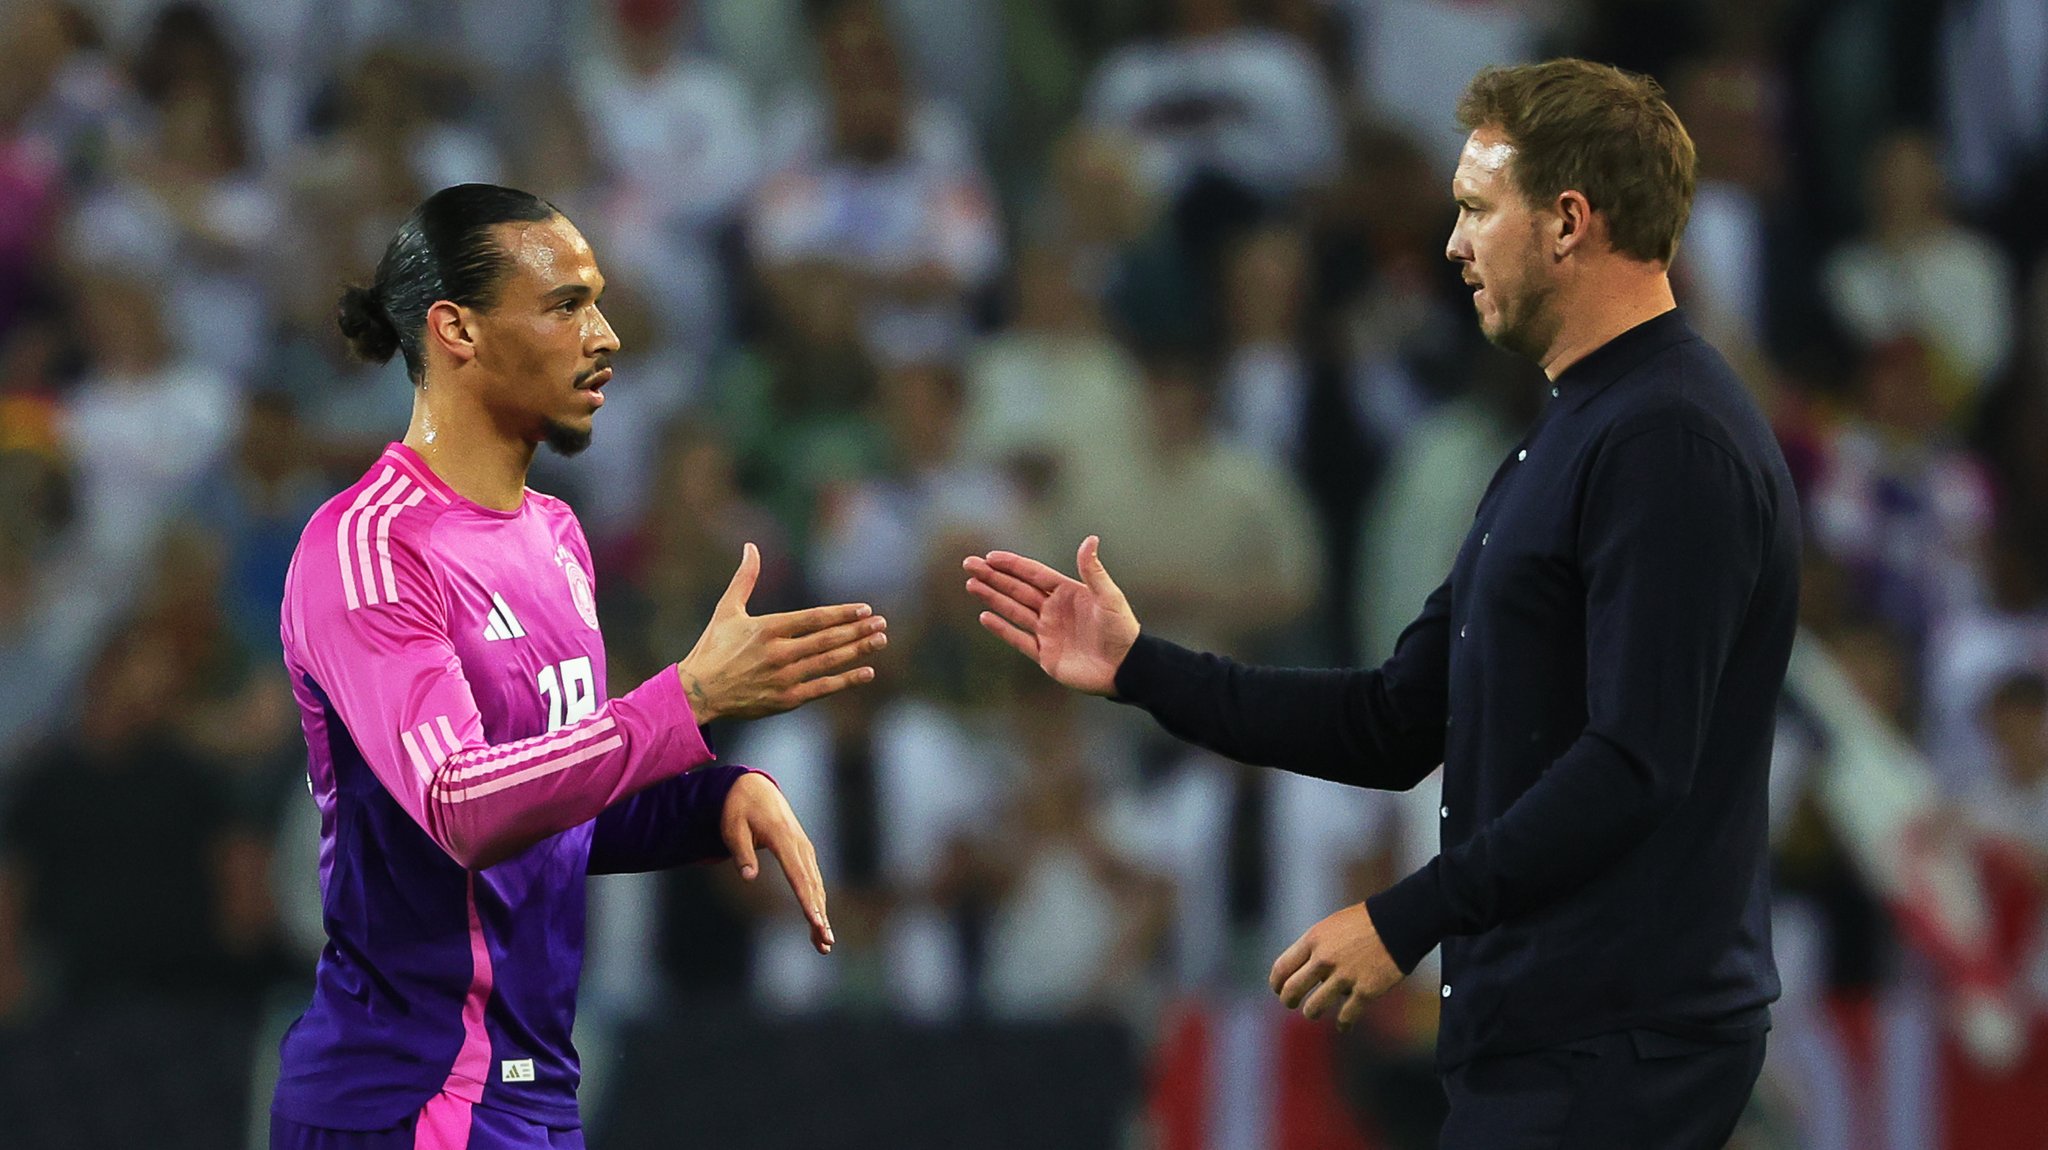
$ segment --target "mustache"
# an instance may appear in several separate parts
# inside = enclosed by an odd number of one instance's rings
[[[612,367],[610,355],[601,355],[594,363],[593,367],[577,375],[572,382],[575,387],[581,388],[597,374]]]

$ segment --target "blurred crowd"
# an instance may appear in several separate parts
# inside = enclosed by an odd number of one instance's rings
[[[308,514],[404,430],[412,398],[402,368],[351,361],[332,323],[339,286],[366,280],[400,218],[428,191],[469,179],[508,183],[551,199],[592,239],[623,348],[593,448],[577,459],[537,458],[531,483],[570,499],[591,537],[615,687],[686,654],[749,540],[764,551],[757,610],[859,598],[890,617],[895,637],[876,685],[778,719],[716,733],[724,755],[774,771],[818,844],[842,947],[820,962],[785,901],[712,867],[597,886],[585,1015],[615,1021],[695,998],[744,998],[765,1013],[994,1020],[1113,1016],[1163,1050],[1186,1004],[1254,993],[1272,956],[1311,922],[1417,867],[1435,851],[1434,784],[1394,797],[1237,767],[1174,743],[1124,708],[1063,695],[977,627],[958,559],[998,545],[1064,564],[1087,533],[1156,634],[1250,659],[1328,665],[1376,663],[1448,568],[1483,484],[1541,404],[1541,373],[1485,345],[1445,247],[1458,92],[1479,67],[1577,53],[1659,76],[1699,147],[1699,189],[1674,276],[1681,306],[1743,371],[1793,462],[1808,526],[1803,610],[1810,647],[1853,688],[1849,705],[1787,703],[1774,789],[1786,1002],[1753,1145],[1857,1146],[1841,1020],[1909,985],[1925,989],[1935,1046],[1954,1040],[1981,1090],[2048,1085],[2048,936],[2036,923],[2048,877],[2048,220],[2048,10],[2033,0],[447,0],[0,0],[0,1031],[88,1034],[111,1009],[261,1018],[298,1008],[321,938],[303,745],[277,651],[284,568]],[[1390,1147],[1433,1122],[1428,1092],[1391,1088],[1427,1070],[1436,982],[1425,968],[1339,1054],[1348,1098]],[[1868,860],[1959,843],[1980,929],[1962,949]],[[1898,747],[1831,790],[1846,708]],[[1874,779],[1921,796],[1878,842],[1853,797]],[[124,1030],[89,1057],[160,1058]]]

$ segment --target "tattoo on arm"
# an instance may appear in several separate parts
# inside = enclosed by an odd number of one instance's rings
[[[699,679],[694,675],[678,666],[677,670],[693,713],[698,716],[700,723],[704,721],[702,717],[708,709],[708,697]]]

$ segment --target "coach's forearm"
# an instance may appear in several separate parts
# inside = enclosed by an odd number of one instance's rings
[[[1116,699],[1146,709],[1170,734],[1238,761],[1364,787],[1407,790],[1433,770],[1442,760],[1442,719],[1402,714],[1381,671],[1246,666],[1221,656],[1193,651],[1142,633],[1116,673]]]
[[[1682,779],[1691,773],[1637,762],[1609,740],[1589,731],[1498,819],[1367,902],[1376,928],[1396,963],[1407,972],[1446,937],[1477,934],[1570,895],[1606,872],[1654,832],[1684,798]]]

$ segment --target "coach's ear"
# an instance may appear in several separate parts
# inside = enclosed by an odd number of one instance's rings
[[[459,365],[476,359],[478,333],[470,309],[443,299],[433,304],[427,313],[425,327],[427,341],[430,347],[437,347]]]
[[[1590,203],[1582,192],[1572,189],[1559,193],[1554,203],[1551,224],[1553,239],[1553,259],[1560,261],[1566,259],[1588,241],[1595,224],[1595,215]]]

